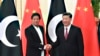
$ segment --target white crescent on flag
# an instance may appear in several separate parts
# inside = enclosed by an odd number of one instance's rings
[[[62,19],[62,14],[59,14],[54,17],[52,19],[49,23],[48,26],[48,33],[50,37],[50,39],[54,42],[56,42],[57,38],[56,33],[56,28],[59,22],[60,23]]]
[[[7,16],[9,17],[5,17],[4,19],[0,24],[0,34],[1,38],[0,39],[3,44],[9,47],[15,47],[18,46],[11,43],[7,40],[6,34],[6,30],[9,24],[15,21],[19,21],[18,20],[17,16]]]

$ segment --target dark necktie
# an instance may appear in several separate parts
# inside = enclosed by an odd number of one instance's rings
[[[67,27],[65,32],[64,36],[65,34],[65,38],[66,40],[68,35],[68,31]]]

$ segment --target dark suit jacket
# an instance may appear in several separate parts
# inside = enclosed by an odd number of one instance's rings
[[[59,55],[57,56],[84,56],[84,51],[83,40],[82,33],[80,29],[81,28],[79,28],[75,26],[71,25],[71,26],[67,39],[65,39],[64,34],[64,26],[63,26],[59,28],[58,27],[57,34],[57,41],[53,44],[52,44],[54,48],[58,46],[58,53]]]
[[[26,56],[41,56],[41,51],[43,50],[44,46],[45,45],[42,45],[38,34],[35,29],[31,24],[29,27],[25,29],[25,33],[27,40],[27,45]],[[44,33],[43,27],[39,26],[42,33]],[[41,48],[41,49],[40,50],[40,48]]]

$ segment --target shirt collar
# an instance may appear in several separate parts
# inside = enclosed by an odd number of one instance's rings
[[[71,25],[70,23],[70,25],[66,26],[68,27],[64,26],[64,29],[67,29],[65,28],[70,29]]]
[[[38,26],[32,25],[35,29],[40,27]]]

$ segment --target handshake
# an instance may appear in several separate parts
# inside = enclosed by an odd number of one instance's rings
[[[44,49],[48,51],[50,51],[52,47],[51,44],[46,44],[45,46],[44,44]]]

